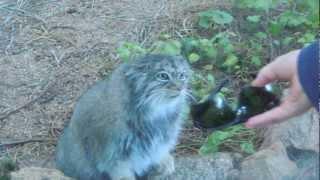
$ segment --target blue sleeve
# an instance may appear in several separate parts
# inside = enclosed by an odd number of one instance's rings
[[[299,55],[298,60],[298,70],[299,80],[302,86],[305,93],[315,108],[319,111],[319,45],[320,41],[318,39],[317,41],[306,47],[302,49]]]

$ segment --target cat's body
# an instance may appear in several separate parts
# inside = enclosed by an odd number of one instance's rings
[[[79,100],[77,104],[69,126],[65,130],[59,141],[57,152],[57,166],[67,175],[80,179],[135,179],[135,175],[142,176],[153,167],[158,166],[169,173],[173,171],[173,160],[169,152],[174,148],[181,125],[184,113],[187,109],[186,94],[187,83],[190,70],[188,64],[180,57],[176,57],[156,55],[150,55],[137,60],[131,64],[126,64],[122,65],[111,75],[110,79],[102,80],[85,93]],[[184,73],[183,78],[174,78],[174,72],[177,76],[182,77],[179,73]],[[174,80],[178,82],[171,83]]]

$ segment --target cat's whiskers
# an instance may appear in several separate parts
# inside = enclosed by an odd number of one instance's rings
[[[196,98],[192,95],[192,91],[188,89],[187,88],[184,92],[183,90],[184,95],[191,99],[193,102],[197,102]]]

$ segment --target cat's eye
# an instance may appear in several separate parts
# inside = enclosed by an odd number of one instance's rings
[[[170,75],[168,73],[164,72],[159,72],[156,76],[157,79],[161,81],[169,81],[170,79]]]

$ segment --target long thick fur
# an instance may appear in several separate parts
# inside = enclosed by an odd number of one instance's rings
[[[150,55],[138,60],[131,64],[126,64],[122,65],[114,72],[110,78],[99,82],[85,93],[78,101],[69,125],[65,130],[58,143],[56,159],[58,168],[62,170],[66,175],[80,179],[107,179],[111,177],[114,172],[116,167],[122,166],[136,175],[141,176],[145,174],[152,166],[156,165],[174,148],[180,129],[183,118],[187,109],[187,92],[184,88],[177,97],[170,99],[161,86],[154,81],[154,75],[151,71],[161,67],[167,63],[176,63],[169,66],[175,71],[190,71],[189,67],[181,57],[177,57],[154,55]]]

